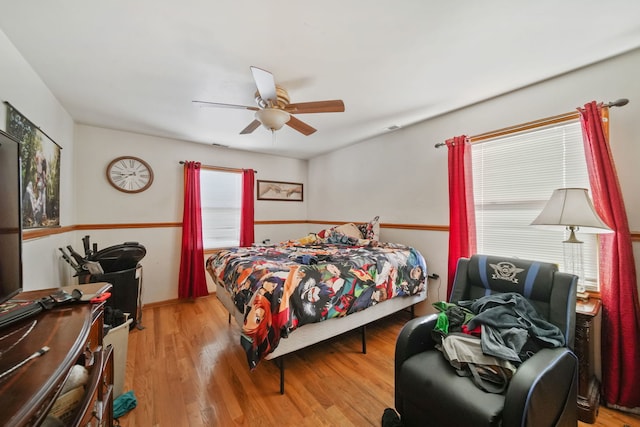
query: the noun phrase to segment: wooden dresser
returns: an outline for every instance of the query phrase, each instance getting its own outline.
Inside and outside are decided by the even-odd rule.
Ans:
[[[5,372],[45,346],[49,347],[49,351],[26,364],[0,380],[0,426],[38,426],[45,420],[74,365],[79,364],[86,367],[89,373],[89,378],[79,403],[71,413],[68,425],[77,426],[112,426],[113,402],[113,359],[111,347],[103,348],[103,304],[74,303],[45,311],[30,319],[23,320],[15,325],[0,330],[0,363],[0,372]],[[82,293],[101,293],[110,289],[111,285],[107,283],[97,283],[81,286]],[[35,299],[51,295],[56,289],[21,293],[16,299]],[[75,287],[63,288],[69,292]]]

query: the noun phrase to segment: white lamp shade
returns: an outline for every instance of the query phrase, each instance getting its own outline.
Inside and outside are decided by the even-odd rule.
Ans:
[[[273,131],[281,129],[290,119],[290,114],[287,112],[279,109],[273,108],[265,108],[260,110],[255,113],[255,118],[259,121],[268,129]]]
[[[542,211],[530,225],[542,226],[546,228],[554,228],[559,226],[570,227],[578,227],[580,232],[591,233],[610,233],[612,231],[602,220],[597,214],[585,188],[563,188],[556,189]]]

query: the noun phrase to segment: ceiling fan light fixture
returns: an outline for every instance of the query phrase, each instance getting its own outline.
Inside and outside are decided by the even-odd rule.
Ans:
[[[290,114],[287,112],[279,109],[273,108],[266,108],[256,112],[255,118],[263,124],[268,130],[275,131],[281,129],[290,119]]]

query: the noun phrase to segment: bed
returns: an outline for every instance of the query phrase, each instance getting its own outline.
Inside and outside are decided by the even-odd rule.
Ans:
[[[365,327],[368,323],[404,309],[412,309],[415,304],[425,299],[427,270],[423,256],[413,248],[395,243],[379,242],[370,222],[359,227],[354,224],[346,224],[273,246],[256,246],[221,250],[207,259],[206,268],[217,287],[216,296],[229,312],[229,322],[232,316],[242,328],[240,342],[246,354],[249,367],[253,371],[263,359],[277,359],[281,374],[280,392],[284,394],[284,366],[282,356],[356,328],[362,328],[363,350],[366,354]]]

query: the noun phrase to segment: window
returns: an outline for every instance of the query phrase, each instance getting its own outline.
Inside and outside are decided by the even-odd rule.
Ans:
[[[240,173],[201,168],[200,174],[201,194],[201,207],[204,249],[209,249],[235,246],[239,246],[242,185],[242,174]]]
[[[477,230],[478,253],[482,253],[538,260],[557,263],[561,271],[564,271],[563,241],[568,237],[568,232],[560,230],[556,231],[545,230],[529,225],[541,211],[555,189],[566,187],[587,188],[591,195],[586,165],[580,121],[575,120],[486,140],[472,144],[473,179]],[[583,246],[585,281],[586,289],[597,290],[597,235],[577,232],[576,237],[585,242]]]

